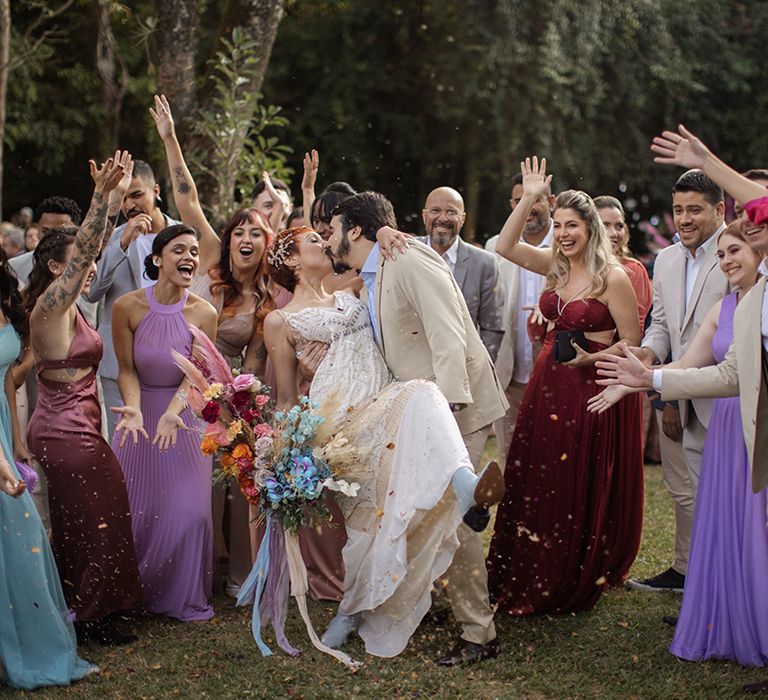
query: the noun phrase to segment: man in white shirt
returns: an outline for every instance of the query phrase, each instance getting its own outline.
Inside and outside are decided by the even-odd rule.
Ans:
[[[506,394],[510,406],[505,416],[494,423],[500,465],[506,463],[507,454],[515,426],[521,400],[530,377],[537,351],[528,334],[527,324],[531,306],[536,305],[545,283],[545,277],[525,269],[498,255],[496,255],[505,294],[503,313],[503,324],[504,334],[496,359],[497,374]],[[551,191],[540,197],[530,212],[522,234],[523,240],[528,244],[543,248],[551,246],[553,234],[551,215],[555,199]],[[513,180],[510,203],[512,211],[519,203],[523,195],[522,176],[519,172]],[[494,253],[499,236],[498,234],[488,240],[485,247],[487,251]]]
[[[472,320],[491,358],[495,362],[504,331],[502,323],[503,309],[503,289],[499,284],[499,272],[494,256],[461,240],[460,233],[466,217],[463,199],[457,191],[449,187],[439,187],[431,192],[426,199],[422,215],[427,236],[425,240],[445,261],[462,293]]]

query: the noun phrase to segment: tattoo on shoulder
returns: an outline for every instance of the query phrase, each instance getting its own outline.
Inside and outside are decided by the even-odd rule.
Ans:
[[[268,353],[266,346],[263,342],[256,351],[255,354],[256,357],[259,361],[267,359]]]

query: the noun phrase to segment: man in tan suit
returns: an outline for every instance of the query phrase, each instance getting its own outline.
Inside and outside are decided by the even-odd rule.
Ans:
[[[722,189],[700,170],[690,170],[682,175],[673,187],[673,215],[681,241],[660,252],[654,266],[652,322],[644,337],[639,355],[647,365],[678,359],[684,354],[710,308],[728,292],[728,282],[717,266],[716,238],[723,229],[724,203]],[[641,581],[630,579],[627,586],[646,591],[683,590],[689,554],[696,491],[703,447],[710,416],[712,401],[698,398],[692,401],[680,401],[677,409],[668,405],[659,421],[663,473],[666,486],[675,503],[675,551],[672,566],[659,574]]]
[[[364,283],[363,300],[368,304],[375,335],[388,366],[397,380],[424,379],[435,381],[451,406],[476,469],[492,423],[504,414],[507,404],[489,356],[471,319],[463,296],[444,261],[428,246],[414,241],[406,253],[389,262],[379,252],[375,234],[383,226],[396,226],[392,205],[382,194],[365,192],[345,200],[333,212],[329,252],[337,268],[344,266],[359,270]],[[446,575],[448,597],[455,616],[462,627],[462,636],[452,651],[436,663],[450,666],[478,661],[496,656],[499,650],[489,598],[482,542],[479,535],[462,523],[458,532],[460,546]]]

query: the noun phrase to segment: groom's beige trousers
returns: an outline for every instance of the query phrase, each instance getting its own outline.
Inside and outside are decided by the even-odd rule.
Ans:
[[[462,638],[466,641],[478,644],[485,644],[497,637],[489,600],[487,577],[481,534],[473,531],[462,522],[457,532],[460,544],[452,563],[444,577],[446,581],[446,590],[455,618],[462,628]],[[463,436],[473,467],[477,470],[490,430],[490,425],[477,431]]]

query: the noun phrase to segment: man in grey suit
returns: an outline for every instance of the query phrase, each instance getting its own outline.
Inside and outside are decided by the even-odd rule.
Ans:
[[[504,302],[504,291],[499,287],[500,281],[497,263],[493,255],[483,250],[467,244],[459,237],[466,217],[463,199],[457,191],[449,187],[439,187],[427,196],[422,215],[427,236],[424,240],[443,258],[450,269],[464,297],[472,320],[491,358],[495,362],[504,333],[502,322]]]
[[[180,223],[164,214],[160,208],[160,190],[151,167],[143,161],[137,159],[134,163],[133,176],[120,209],[128,221],[115,229],[97,265],[97,274],[86,296],[89,301],[96,302],[105,301],[99,329],[104,345],[104,354],[99,369],[105,405],[109,408],[123,405],[117,383],[118,367],[113,345],[111,322],[112,306],[120,296],[153,283],[144,274],[144,259],[150,252],[155,235],[168,226]],[[109,437],[113,436],[117,415],[111,411],[107,410]]]

